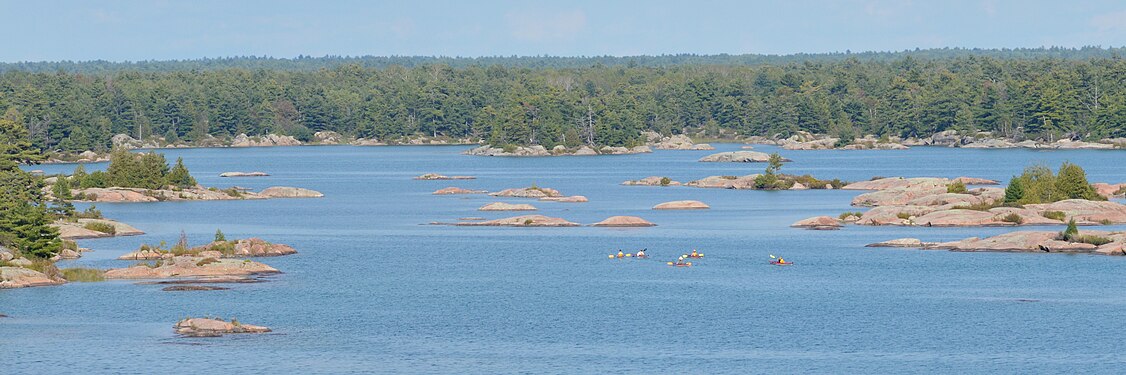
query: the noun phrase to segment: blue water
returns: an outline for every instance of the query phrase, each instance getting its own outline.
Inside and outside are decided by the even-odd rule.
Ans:
[[[105,215],[147,231],[145,236],[79,241],[96,251],[64,264],[108,268],[132,264],[113,259],[143,243],[175,242],[182,229],[194,243],[208,242],[218,228],[230,238],[257,236],[296,247],[299,255],[258,259],[285,272],[264,283],[228,285],[231,291],[163,292],[161,286],[119,281],[0,291],[0,341],[0,374],[72,373],[856,373],[953,372],[980,373],[1126,372],[1126,355],[1117,350],[1126,329],[1125,258],[1082,255],[975,253],[863,248],[868,243],[902,237],[941,241],[1003,233],[1007,228],[943,228],[849,227],[839,231],[807,231],[787,227],[800,218],[856,210],[848,204],[855,191],[768,192],[619,186],[620,181],[660,174],[683,182],[711,175],[740,175],[760,172],[762,164],[697,163],[704,151],[659,151],[652,154],[597,157],[499,158],[459,156],[465,147],[323,147],[163,150],[170,158],[181,157],[202,185],[260,188],[277,185],[313,188],[327,194],[324,199],[124,204],[98,204]],[[1085,167],[1092,181],[1126,182],[1122,151],[1055,151],[916,148],[905,151],[780,151],[792,160],[782,171],[861,181],[874,176],[970,176],[1006,180],[1031,163],[1056,167],[1065,159]],[[589,224],[613,215],[638,215],[660,225],[652,228],[477,228],[423,225],[470,216],[499,218],[513,213],[482,213],[475,208],[498,199],[485,196],[432,196],[431,191],[448,186],[493,190],[534,184],[591,199],[585,204],[505,200],[536,205],[542,214]],[[171,324],[187,315],[229,317],[274,328],[274,334],[197,338],[175,338]],[[651,211],[653,204],[680,199],[703,200],[711,211]],[[692,268],[670,268],[663,263],[695,247],[707,255]],[[429,172],[476,175],[473,181],[414,181],[411,177]],[[653,260],[608,260],[611,251],[648,247]],[[266,178],[220,179],[220,172],[258,170],[273,174]],[[768,266],[769,254],[782,255],[798,264],[791,267]],[[72,170],[74,165],[36,166],[51,173]],[[721,151],[738,149],[738,145],[719,145]]]

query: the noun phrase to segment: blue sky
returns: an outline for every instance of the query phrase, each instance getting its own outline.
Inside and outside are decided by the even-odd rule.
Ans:
[[[748,53],[785,54],[803,52],[861,51],[945,47],[1123,46],[1126,42],[1126,0],[1016,1],[1001,0],[901,1],[873,0],[835,1],[575,1],[513,1],[493,0],[463,1],[211,1],[22,1],[0,0],[0,34],[0,61],[177,59],[245,55],[292,57],[299,55],[428,55],[461,56],[524,55],[624,55],[682,53]]]

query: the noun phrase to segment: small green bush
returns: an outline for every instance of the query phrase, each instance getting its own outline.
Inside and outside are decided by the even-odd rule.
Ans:
[[[988,211],[993,208],[1000,207],[1002,206],[1001,202],[984,202],[980,203],[967,205],[961,205],[956,208],[971,210],[980,211]]]
[[[900,212],[896,214],[896,217],[900,219],[907,220],[912,216],[910,213],[904,212]]]
[[[671,184],[671,179],[667,177],[662,177],[660,181],[660,185],[663,186],[667,186]]]
[[[968,192],[965,184],[960,181],[956,181],[947,186],[947,193],[965,194]]]
[[[70,282],[97,282],[105,280],[104,273],[102,270],[87,268],[69,268],[61,270],[64,279]]]
[[[1057,220],[1063,222],[1066,218],[1066,213],[1059,211],[1044,211],[1041,215],[1046,218]]]
[[[110,224],[102,222],[89,222],[82,226],[86,229],[99,232],[106,233],[112,235],[116,235],[116,227]]]
[[[63,240],[62,243],[62,249],[67,249],[76,251],[78,250],[78,246],[76,242],[71,240]]]
[[[76,218],[95,219],[102,219],[103,217],[101,211],[96,208],[96,206],[91,205],[85,210],[76,214]]]
[[[1015,213],[1010,213],[1002,217],[1001,221],[1011,223],[1018,224],[1023,224],[1024,220],[1021,216]]]
[[[861,217],[864,214],[861,212],[845,212],[841,214],[837,217],[841,220],[843,220],[848,217],[851,216]]]
[[[1100,246],[1112,242],[1112,240],[1108,238],[1094,235],[1083,235],[1075,238],[1073,242],[1078,242],[1090,244],[1097,246]]]

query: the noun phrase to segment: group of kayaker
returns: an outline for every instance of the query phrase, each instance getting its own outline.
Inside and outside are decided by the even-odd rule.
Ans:
[[[670,266],[683,267],[688,267],[692,266],[692,262],[686,260],[696,258],[697,259],[705,257],[703,253],[694,249],[689,253],[680,255],[675,262],[671,261],[666,263]],[[625,253],[623,250],[619,249],[616,255],[613,254],[609,255],[609,259],[634,258],[648,258],[648,255],[646,254],[647,248],[638,250],[636,254],[632,253]],[[771,264],[781,266],[792,265],[793,263],[784,259],[771,254]]]

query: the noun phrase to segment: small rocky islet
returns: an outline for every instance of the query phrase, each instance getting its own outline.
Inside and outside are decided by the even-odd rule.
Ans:
[[[234,319],[228,322],[220,319],[212,318],[186,318],[174,324],[173,329],[176,334],[186,337],[218,337],[228,334],[243,334],[266,333],[271,332],[270,328],[262,326],[243,324]]]
[[[1062,237],[1060,232],[1048,231],[1017,231],[984,238],[972,237],[961,240],[946,242],[924,242],[916,238],[903,238],[870,244],[866,247],[890,247],[917,248],[927,250],[946,250],[962,252],[1007,252],[1084,253],[1121,256],[1126,255],[1126,232],[1117,231],[1081,230],[1075,235],[1079,238],[1095,238],[1100,239],[1095,243],[1076,241],[1070,241]]]
[[[846,216],[837,219],[859,225],[939,226],[1005,226],[1028,225],[1060,225],[1073,218],[1081,225],[1118,224],[1126,222],[1126,205],[1112,201],[1097,201],[1082,199],[1067,199],[1050,203],[1028,204],[1018,207],[997,205],[1004,197],[1006,189],[987,187],[968,189],[963,192],[950,192],[951,184],[976,185],[995,185],[997,181],[964,177],[959,177],[954,179],[938,178],[884,178],[854,183],[844,186],[844,190],[873,190],[854,197],[851,205],[871,208],[851,219]],[[827,225],[809,225],[803,220],[792,225],[798,227],[823,227]],[[825,221],[823,216],[819,220],[806,219],[812,221]]]

